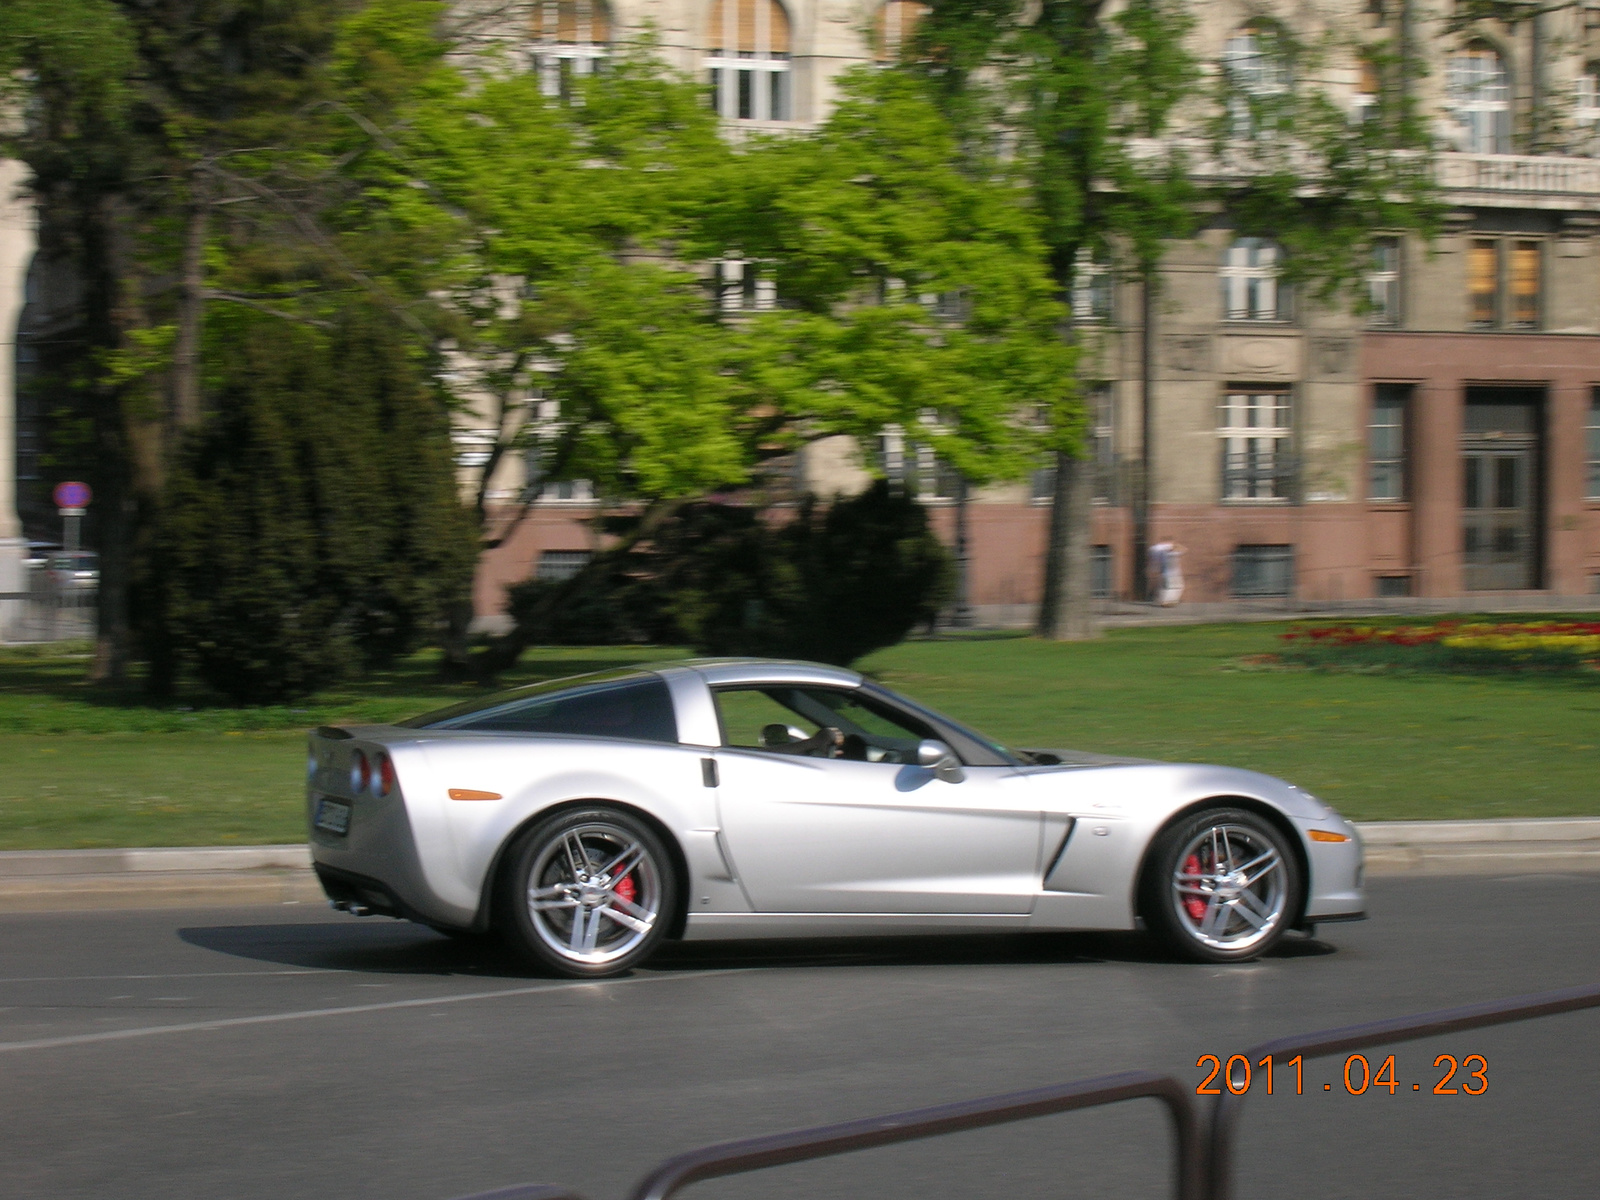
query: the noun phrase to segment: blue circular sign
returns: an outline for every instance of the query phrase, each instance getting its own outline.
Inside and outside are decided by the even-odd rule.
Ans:
[[[58,508],[86,508],[92,499],[92,492],[87,484],[75,481],[59,483],[53,491],[53,498]]]

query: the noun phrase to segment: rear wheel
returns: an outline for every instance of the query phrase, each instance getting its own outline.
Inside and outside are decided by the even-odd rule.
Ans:
[[[1268,952],[1286,932],[1301,894],[1298,863],[1284,835],[1270,822],[1250,810],[1218,806],[1198,811],[1160,833],[1152,849],[1141,888],[1141,910],[1149,927],[1178,954],[1201,961],[1222,962],[1252,959]]]
[[[542,967],[573,977],[594,978],[620,974],[639,964],[656,948],[671,922],[680,891],[674,865],[657,833],[633,814],[610,805],[562,811],[531,828],[512,850],[504,897],[505,929],[514,947]]]

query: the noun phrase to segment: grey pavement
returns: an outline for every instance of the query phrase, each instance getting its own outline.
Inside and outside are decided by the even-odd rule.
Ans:
[[[441,1199],[523,1181],[563,1182],[595,1200],[617,1197],[657,1159],[697,1144],[1146,1066],[1199,1083],[1198,1056],[1238,1052],[1268,1037],[1600,980],[1600,874],[1377,879],[1369,923],[1329,927],[1259,963],[1212,968],[1165,961],[1137,935],[1005,937],[682,946],[627,980],[582,984],[530,977],[490,947],[457,943],[403,922],[345,917],[307,905],[0,915],[0,1197]],[[1301,1096],[1280,1075],[1272,1098],[1252,1092],[1242,1145],[1243,1197],[1592,1197],[1600,1193],[1600,1011],[1393,1047],[1400,1089],[1346,1094],[1338,1061],[1307,1064]],[[694,1188],[706,1197],[1128,1197],[1163,1195],[1169,1145],[1156,1107],[1136,1103],[862,1154]],[[1486,1095],[1433,1095],[1438,1054],[1486,1057]]]

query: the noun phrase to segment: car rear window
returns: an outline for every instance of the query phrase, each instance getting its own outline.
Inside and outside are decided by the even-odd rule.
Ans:
[[[534,693],[525,688],[481,702],[436,712],[402,723],[413,728],[600,736],[652,742],[676,743],[678,739],[674,709],[668,687],[658,675],[635,675],[625,678],[593,682],[551,690],[544,684]]]

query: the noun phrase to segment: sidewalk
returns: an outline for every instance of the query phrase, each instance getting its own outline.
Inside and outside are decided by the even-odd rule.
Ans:
[[[0,852],[0,912],[241,905],[321,902],[325,899],[312,871],[306,845],[273,846]],[[1600,818],[1556,818],[1552,819],[1359,823],[1370,876],[1481,876],[1538,873],[1600,872]]]
[[[1417,597],[1365,598],[1342,600],[1304,600],[1292,598],[1241,599],[1217,602],[1181,603],[1168,608],[1147,602],[1110,600],[1094,601],[1094,611],[1102,629],[1150,626],[1264,622],[1309,619],[1338,619],[1480,613],[1600,613],[1600,593],[1563,596],[1541,593],[1516,592],[1439,598]],[[976,605],[971,608],[973,628],[1002,629],[1031,628],[1035,620],[1033,604]]]

